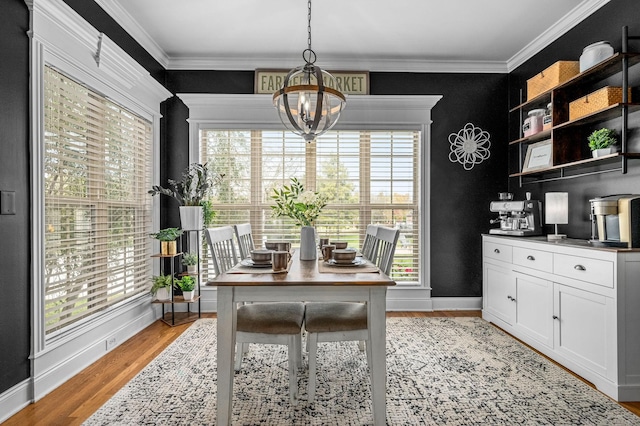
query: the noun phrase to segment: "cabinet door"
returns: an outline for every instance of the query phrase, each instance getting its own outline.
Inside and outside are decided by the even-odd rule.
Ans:
[[[551,348],[553,347],[553,282],[522,274],[516,273],[516,297],[517,301],[516,324],[518,331]]]
[[[488,263],[484,263],[483,274],[484,289],[483,300],[484,310],[510,325],[513,325],[516,307],[515,299],[516,295],[515,279],[513,273],[510,269],[501,267]]]
[[[615,328],[615,310],[613,299],[597,294],[554,283],[554,310],[557,317],[555,324],[555,347],[557,351],[569,359],[604,377],[614,380],[616,364],[615,357],[617,342]]]

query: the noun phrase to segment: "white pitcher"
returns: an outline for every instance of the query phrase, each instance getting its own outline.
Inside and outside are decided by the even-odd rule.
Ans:
[[[317,259],[316,232],[315,228],[311,226],[304,226],[301,228],[300,251],[300,260],[313,260]]]

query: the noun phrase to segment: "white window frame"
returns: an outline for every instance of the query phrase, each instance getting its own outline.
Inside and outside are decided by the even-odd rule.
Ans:
[[[50,337],[45,337],[44,316],[44,179],[42,174],[44,153],[44,66],[50,65],[77,81],[100,93],[152,123],[153,139],[153,182],[159,182],[159,166],[160,103],[172,94],[152,78],[146,70],[131,58],[117,45],[86,22],[61,0],[36,1],[31,4],[31,103],[32,237],[32,337],[31,351],[32,373],[29,386],[33,399],[37,400],[99,358],[108,350],[107,341],[119,344],[156,319],[157,313],[151,308],[149,296],[138,297],[107,310],[91,320],[84,320],[62,332]],[[158,201],[154,200],[154,224],[159,223]]]
[[[417,284],[398,285],[389,289],[387,304],[388,310],[432,310],[429,257],[430,247],[429,228],[430,216],[429,212],[430,202],[430,143],[431,109],[443,97],[439,95],[386,95],[380,96],[370,95],[354,96],[347,98],[347,105],[334,129],[339,130],[407,130],[420,131],[421,136],[419,165],[420,169],[419,208],[420,212],[419,253],[421,268],[420,276]],[[253,94],[176,94],[189,109],[189,132],[190,162],[199,162],[199,138],[201,129],[227,130],[239,129],[244,130],[259,130],[282,129],[282,125],[273,107],[271,95]],[[211,296],[211,303],[217,296]]]

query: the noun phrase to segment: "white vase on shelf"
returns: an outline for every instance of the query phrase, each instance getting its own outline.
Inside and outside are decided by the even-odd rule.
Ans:
[[[313,260],[317,259],[316,231],[314,227],[310,226],[304,226],[301,228],[300,249],[300,260]]]
[[[203,226],[203,210],[202,206],[180,206],[179,209],[180,212],[181,226],[184,231],[202,230]]]

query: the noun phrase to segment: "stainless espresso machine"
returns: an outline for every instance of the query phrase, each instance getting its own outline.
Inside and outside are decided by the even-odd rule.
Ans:
[[[494,201],[490,203],[490,211],[498,213],[498,218],[490,221],[491,224],[499,223],[501,227],[488,230],[490,234],[508,235],[515,236],[533,236],[542,234],[542,223],[541,204],[539,200],[530,200],[531,194],[527,192],[525,201],[516,201],[512,200],[513,194],[507,193],[499,193],[500,201]]]

